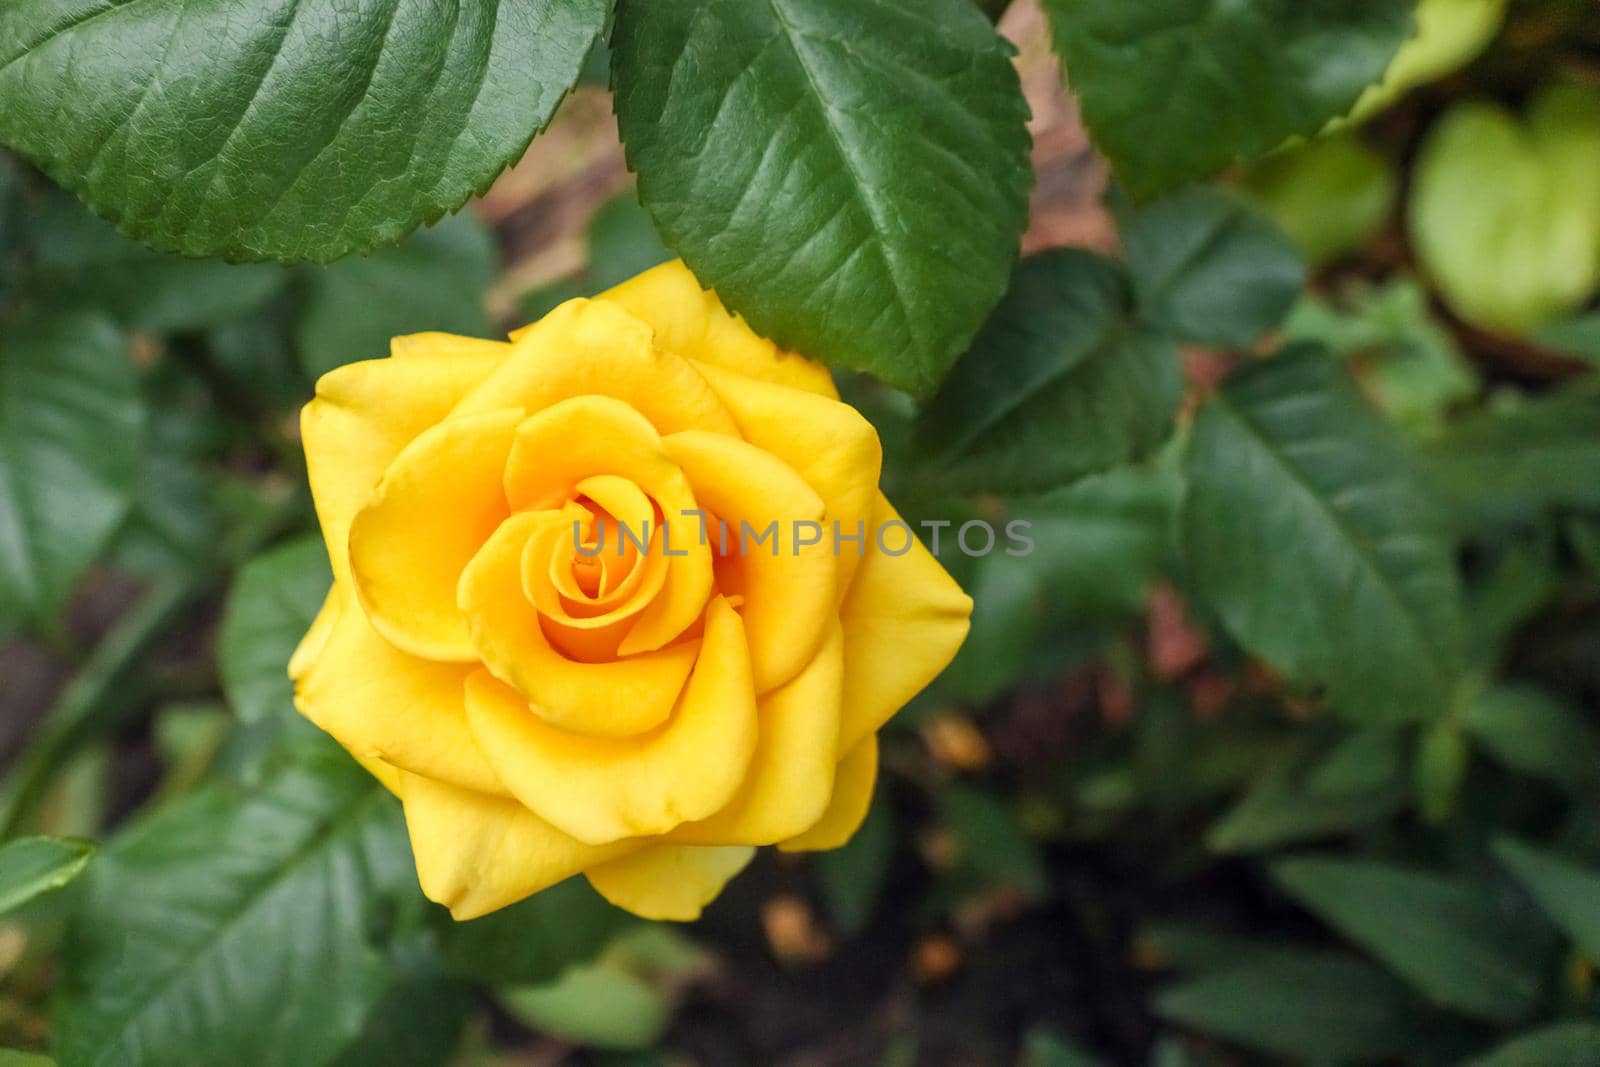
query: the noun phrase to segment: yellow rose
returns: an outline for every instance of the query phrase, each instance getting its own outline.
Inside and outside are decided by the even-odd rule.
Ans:
[[[463,920],[487,914],[580,872],[613,903],[650,918],[693,919],[762,844],[803,851],[841,846],[863,820],[876,776],[876,731],[951,660],[967,632],[971,601],[904,526],[878,489],[882,450],[872,425],[839,399],[824,368],[763,341],[673,262],[591,300],[572,300],[502,343],[429,333],[394,339],[389,358],[346,365],[323,377],[301,419],[310,483],[336,578],[327,602],[290,663],[298,708],[372,770],[403,802],[423,890]]]

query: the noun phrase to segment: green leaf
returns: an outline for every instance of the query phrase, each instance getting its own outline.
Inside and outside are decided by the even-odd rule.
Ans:
[[[1364,962],[1327,954],[1281,948],[1263,952],[1237,965],[1223,967],[1166,989],[1156,999],[1156,1010],[1162,1017],[1267,1052],[1314,1061],[1383,1058],[1411,1050],[1421,1026],[1403,988],[1383,972]]]
[[[1578,790],[1600,781],[1600,735],[1593,724],[1573,708],[1535,689],[1519,686],[1504,686],[1486,690],[1468,705],[1462,724],[1479,746],[1500,763],[1513,770]]]
[[[1248,649],[1295,681],[1325,685],[1335,706],[1360,723],[1390,723],[1433,718],[1452,704],[1463,675],[1461,595],[1445,525],[1394,430],[1366,404],[1340,366],[1317,349],[1299,349],[1245,367],[1205,404],[1195,422],[1187,457],[1189,487],[1182,514],[1185,544],[1198,586],[1231,633]]]
[[[1302,776],[1298,761],[1287,760],[1268,767],[1239,801],[1213,824],[1206,837],[1207,848],[1219,853],[1261,853],[1289,843],[1300,842],[1348,832],[1389,819],[1404,809],[1409,798],[1407,789],[1389,775],[1372,788],[1332,791],[1320,779],[1320,767]],[[1336,749],[1323,766],[1331,766],[1341,753]]]
[[[1494,37],[1504,19],[1508,0],[1419,0],[1416,13],[1417,33],[1403,45],[1390,64],[1381,83],[1370,88],[1363,94],[1350,116],[1351,121],[1360,122],[1392,105],[1412,88],[1440,79],[1464,66],[1480,53]]]
[[[1411,278],[1398,278],[1378,287],[1355,293],[1336,303],[1308,296],[1297,305],[1285,324],[1286,341],[1321,343],[1356,365],[1368,392],[1404,428],[1422,435],[1435,435],[1443,429],[1450,409],[1477,394],[1480,386],[1475,367],[1462,356],[1451,334],[1434,319],[1426,292]]]
[[[218,637],[218,663],[225,694],[241,721],[261,721],[286,714],[292,707],[293,694],[286,668],[290,657],[321,607],[332,580],[325,547],[319,537],[307,536],[257,557],[241,569],[229,596]]]
[[[1313,135],[1331,119],[1347,113],[1367,86],[1378,81],[1412,28],[1412,4],[1403,0],[1351,0],[1339,3],[1306,3],[1302,0],[1270,0],[1218,6],[1207,0],[1044,0],[1056,46],[1095,143],[1110,157],[1117,177],[1138,197],[1145,197],[1271,151],[1292,135]]]
[[[1451,716],[1437,720],[1425,729],[1419,741],[1413,775],[1419,813],[1425,822],[1436,825],[1447,823],[1454,812],[1470,765],[1470,748],[1456,719]]]
[[[598,209],[588,225],[587,236],[589,259],[588,279],[595,293],[614,287],[651,268],[674,258],[671,252],[663,243],[653,221],[632,191],[613,198]]]
[[[1035,1030],[1026,1035],[1020,1067],[1103,1067],[1103,1061],[1044,1030]]]
[[[239,8],[187,4],[178,0],[22,0],[0,14],[0,140],[18,149],[127,233],[164,250],[234,259],[327,260],[394,241],[418,225],[457,208],[518,158],[564,96],[605,25],[609,5],[602,0],[474,0],[448,6],[417,0],[266,0]]]
[[[1282,321],[1305,283],[1305,266],[1289,239],[1244,199],[1223,189],[1198,186],[1134,210],[1118,203],[1125,254],[1140,312],[1155,326],[1184,341],[1221,347],[1246,348]]]
[[[236,265],[156,252],[117,233],[112,225],[88,213],[70,196],[64,193],[47,197],[30,211],[32,267],[28,280],[30,290],[51,301],[80,303],[105,312],[129,329],[160,333],[180,332],[215,325],[247,314],[269,301],[288,282],[288,273],[278,266],[258,264]]]
[[[1533,339],[1538,343],[1593,362],[1600,363],[1600,312],[1588,312],[1552,322],[1539,329]]]
[[[1017,888],[1030,900],[1039,900],[1048,892],[1049,883],[1038,845],[1025,834],[1010,811],[997,796],[968,787],[949,787],[940,798],[943,819],[954,834],[960,851],[959,876],[967,885],[980,889],[1002,885]]]
[[[449,975],[431,931],[403,939],[393,949],[389,985],[366,1020],[361,1036],[332,1063],[332,1067],[433,1067],[452,1062],[475,999],[473,988]]]
[[[635,975],[596,965],[575,967],[552,984],[533,988],[501,991],[500,1000],[511,1013],[529,1025],[572,1043],[611,1049],[648,1049],[662,1036],[671,1018],[671,1004],[662,991]]]
[[[7,323],[0,338],[0,624],[44,620],[64,603],[77,580],[104,548],[130,508],[138,485],[145,414],[134,370],[123,340],[109,322],[98,316],[74,314]]]
[[[1132,317],[1126,277],[1116,263],[1082,250],[1062,249],[1030,257],[1019,265],[1006,296],[921,416],[916,431],[922,478],[946,491],[987,490],[1017,492],[1048,489],[1153,452],[1170,434],[1183,386],[1177,347],[1166,337],[1141,327]]]
[[[1309,792],[1327,797],[1346,796],[1382,789],[1396,780],[1403,766],[1399,731],[1385,727],[1375,727],[1353,732],[1333,749],[1308,778],[1306,784]]]
[[[1398,199],[1399,177],[1391,163],[1350,134],[1325,136],[1268,157],[1250,169],[1243,185],[1264,211],[1289,237],[1312,264],[1318,265],[1359,249],[1387,221]]]
[[[1551,1025],[1514,1038],[1486,1055],[1472,1060],[1463,1067],[1600,1067],[1600,1023],[1575,1020]]]
[[[1521,334],[1581,307],[1600,281],[1600,106],[1590,88],[1567,86],[1550,90],[1535,100],[1524,125],[1496,105],[1478,102],[1458,103],[1431,131],[1416,165],[1409,210],[1413,244],[1420,261],[1454,311],[1466,320],[1489,329]],[[1485,160],[1494,160],[1494,181],[1482,180]]]
[[[1483,412],[1458,421],[1426,453],[1432,474],[1454,499],[1463,521],[1481,523],[1517,522],[1535,518],[1548,509],[1565,507],[1600,512],[1600,382],[1581,380],[1558,391],[1525,402]]]
[[[552,981],[567,967],[592,960],[633,920],[601,898],[582,877],[574,877],[547,889],[522,902],[472,922],[453,924],[447,932],[446,952],[455,973],[473,981],[501,985],[533,985]]]
[[[10,1050],[0,1050],[0,1067],[55,1067],[54,1061],[46,1056]]]
[[[931,391],[1003,293],[1025,222],[1030,175],[1026,106],[1007,45],[969,0],[686,0],[621,5],[612,42],[619,126],[641,197],[665,237],[701,280],[762,334],[782,346],[830,364],[862,370],[921,395]]]
[[[0,915],[13,910],[41,895],[65,886],[82,872],[95,852],[95,845],[86,841],[41,837],[31,837],[10,841],[0,847]]]
[[[887,880],[896,842],[895,823],[892,808],[887,802],[872,804],[858,832],[842,847],[816,854],[812,862],[830,916],[844,933],[854,935],[864,930],[878,905]]]
[[[479,336],[492,334],[483,300],[496,270],[496,253],[491,234],[469,211],[416,233],[402,245],[324,268],[307,268],[305,305],[294,335],[303,370],[313,379],[341,364],[387,356],[391,337],[424,331],[440,331]]]
[[[1509,838],[1500,838],[1494,845],[1494,854],[1591,962],[1600,961],[1600,870],[1583,866]]]
[[[1285,892],[1400,975],[1437,1005],[1492,1022],[1513,1023],[1526,1017],[1538,1001],[1542,963],[1537,946],[1521,939],[1498,900],[1471,884],[1364,860],[1322,858],[1282,860],[1271,867],[1272,877]]]
[[[253,795],[218,786],[192,795],[128,832],[105,849],[87,880],[88,896],[68,943],[55,1031],[62,1067],[95,1067],[215,1063],[243,1067],[320,1062],[358,1037],[367,1014],[385,992],[387,965],[381,944],[400,907],[418,896],[398,804],[343,753],[325,751],[325,758],[287,765]]]

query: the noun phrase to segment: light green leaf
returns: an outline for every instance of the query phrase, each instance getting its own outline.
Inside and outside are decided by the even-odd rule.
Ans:
[[[610,6],[602,0],[472,0],[446,5],[417,0],[268,0],[239,7],[188,4],[180,0],[23,0],[0,11],[0,140],[18,149],[127,233],[164,250],[231,258],[324,261],[389,242],[459,206],[517,158],[554,112],[604,28]]]
[[[617,114],[642,202],[699,279],[766,337],[825,363],[865,371],[921,395],[931,391],[1003,293],[1026,216],[1030,172],[1026,106],[1007,45],[969,0],[686,0],[621,5],[613,40]]]
[[[1572,708],[1535,689],[1518,686],[1503,686],[1486,690],[1468,705],[1462,724],[1474,740],[1497,761],[1511,769],[1573,788],[1584,788],[1600,781],[1600,737],[1594,725]]]
[[[1305,283],[1305,266],[1285,235],[1241,197],[1219,188],[1196,187],[1136,209],[1117,204],[1126,258],[1141,315],[1158,328],[1190,343],[1245,348],[1282,321]]]
[[[1218,171],[1230,163],[1262,156],[1293,135],[1313,135],[1329,120],[1350,110],[1366,87],[1378,81],[1413,27],[1412,4],[1404,0],[1349,0],[1339,3],[1306,3],[1302,0],[1268,0],[1219,6],[1208,0],[1045,0],[1054,40],[1095,142],[1111,159],[1116,175],[1136,196],[1144,197]]]
[[[180,332],[215,325],[244,315],[268,302],[288,281],[288,271],[274,265],[252,264],[234,265],[157,252],[118,234],[111,224],[90,214],[68,194],[58,192],[29,209],[32,265],[28,280],[30,290],[45,300],[78,303],[107,313],[128,329],[160,333]]]
[[[946,491],[987,490],[1014,492],[1048,489],[1151,453],[1170,435],[1183,384],[1177,347],[1170,339],[1144,328],[1132,318],[1126,277],[1115,263],[1082,250],[1063,249],[1031,257],[1019,265],[1006,296],[920,418],[916,432],[922,463],[920,477]]]
[[[1033,1030],[1025,1038],[1020,1067],[1103,1067],[1103,1061],[1044,1030]]]
[[[1286,893],[1377,958],[1438,1005],[1493,1022],[1512,1023],[1526,1018],[1541,994],[1542,954],[1537,944],[1523,940],[1496,899],[1472,884],[1365,860],[1322,858],[1282,860],[1271,867],[1272,877]]]
[[[1255,1049],[1311,1061],[1387,1058],[1411,1050],[1420,1031],[1419,1019],[1403,988],[1385,973],[1364,962],[1322,953],[1278,948],[1262,952],[1233,966],[1225,966],[1165,989],[1156,999],[1156,1010],[1162,1017]]]
[[[1418,160],[1411,193],[1409,216],[1414,246],[1424,267],[1456,314],[1478,326],[1513,333],[1527,332],[1581,306],[1600,282],[1600,103],[1590,88],[1563,86],[1548,91],[1534,101],[1524,124],[1492,103],[1467,102],[1456,105],[1431,131]],[[1494,160],[1494,181],[1483,181],[1485,160]]]
[[[575,967],[549,986],[500,991],[500,1001],[513,1015],[536,1028],[573,1043],[608,1049],[642,1049],[651,1047],[665,1031],[671,1017],[671,1005],[665,994],[638,976],[597,965]]]
[[[0,1050],[0,1067],[55,1067],[54,1061],[46,1056],[10,1050]]]
[[[245,722],[256,722],[287,714],[292,708],[293,691],[287,673],[288,660],[322,606],[332,580],[325,548],[320,538],[311,535],[261,555],[242,568],[231,590],[218,637],[218,662],[224,690],[237,716]]]
[[[1600,870],[1580,865],[1509,838],[1502,838],[1494,844],[1495,855],[1591,962],[1600,961]]]
[[[1426,291],[1411,278],[1398,278],[1376,288],[1354,292],[1335,302],[1307,296],[1295,308],[1284,325],[1286,341],[1320,343],[1354,363],[1370,395],[1404,428],[1423,436],[1440,433],[1452,408],[1476,395],[1481,387],[1475,367],[1463,357],[1450,333],[1434,319]]]
[[[88,864],[96,849],[94,844],[82,840],[39,837],[30,837],[10,841],[0,847],[0,915],[13,910],[41,895],[64,886],[77,877]]]
[[[1186,460],[1189,484],[1182,515],[1185,544],[1199,589],[1240,644],[1297,682],[1325,685],[1334,706],[1361,723],[1390,723],[1434,718],[1452,704],[1463,679],[1461,592],[1445,525],[1393,428],[1365,403],[1342,368],[1322,351],[1302,348],[1245,367],[1205,404],[1195,423]]]
[[[1243,184],[1268,216],[1285,232],[1314,266],[1358,249],[1388,220],[1398,198],[1399,178],[1392,164],[1353,136],[1346,134],[1322,137],[1267,157],[1249,171]]]
[[[417,233],[400,246],[321,268],[307,268],[305,305],[294,335],[304,371],[313,379],[341,364],[387,356],[391,337],[422,331],[441,331],[482,337],[493,333],[483,303],[496,269],[496,250],[490,233],[469,211]]]
[[[1463,1067],[1600,1067],[1600,1023],[1575,1020],[1554,1024],[1522,1035],[1507,1042],[1488,1054],[1472,1060]]]
[[[1556,320],[1539,329],[1533,339],[1538,343],[1596,363],[1600,363],[1600,312],[1586,312],[1569,318]]]
[[[398,804],[342,752],[324,750],[324,757],[288,765],[250,796],[219,786],[192,795],[126,833],[103,851],[87,882],[87,898],[67,947],[55,1034],[61,1067],[166,1067],[180,1063],[213,1063],[241,1067],[320,1063],[359,1036],[366,1016],[385,991],[387,964],[380,946],[401,907],[418,898]]]
[[[1372,86],[1363,94],[1350,116],[1352,121],[1360,122],[1390,106],[1411,89],[1440,79],[1467,64],[1485,48],[1495,35],[1504,19],[1508,0],[1420,0],[1416,12],[1417,32],[1396,54],[1380,84]]]
[[[72,314],[8,323],[0,337],[0,625],[47,618],[64,603],[78,579],[104,548],[130,508],[138,486],[145,413],[132,363],[122,339],[109,322],[99,316]]]

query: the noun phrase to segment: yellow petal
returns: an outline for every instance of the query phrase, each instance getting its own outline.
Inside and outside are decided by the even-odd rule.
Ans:
[[[910,551],[898,556],[884,553],[874,535],[839,612],[845,639],[845,670],[841,748],[848,750],[880,727],[950,664],[969,631],[972,601],[914,535],[910,537]],[[886,499],[879,493],[870,527],[875,531],[887,523],[903,521]],[[905,542],[906,532],[896,527],[882,539],[893,550]]]
[[[345,593],[336,582],[330,590],[307,632],[301,638],[288,663],[288,674],[291,680],[297,680],[308,671],[320,656],[333,632]]]
[[[671,719],[651,733],[631,738],[598,738],[559,731],[531,712],[517,692],[482,670],[467,679],[468,716],[481,747],[514,794],[533,811],[566,833],[592,844],[664,833],[687,821],[706,818],[729,803],[745,776],[756,741],[756,709],[743,628],[736,613],[720,596],[709,606],[699,659]]]
[[[528,703],[551,728],[601,737],[642,734],[659,726],[671,715],[697,658],[698,642],[688,642],[625,659],[596,663],[576,663],[555,650],[543,634],[537,612],[520,590],[523,546],[549,522],[549,513],[525,512],[512,516],[490,538],[462,575],[459,596],[481,661],[495,677],[520,693],[516,716],[532,716]]]
[[[630,480],[654,500],[674,536],[666,581],[659,595],[644,609],[618,648],[622,655],[652,651],[677,638],[701,615],[713,587],[713,570],[710,548],[698,540],[699,526],[691,513],[699,509],[689,480],[664,449],[660,435],[637,411],[610,396],[589,395],[564,400],[531,416],[519,427],[505,469],[505,493],[513,509],[557,507],[579,493],[578,486],[595,475],[614,475]],[[643,540],[645,530],[632,531]]]
[[[719,366],[750,377],[832,397],[837,395],[826,367],[782,350],[753,331],[742,318],[727,311],[714,292],[703,290],[687,266],[680,260],[660,265],[596,297],[623,307],[653,327],[657,345],[687,358]]]
[[[831,536],[818,525],[825,511],[821,499],[791,468],[769,453],[736,438],[692,430],[664,438],[663,445],[688,478],[699,505],[729,525],[732,551],[724,563],[736,577],[758,695],[785,683],[810,662],[835,615],[835,560]],[[759,545],[746,532],[758,534],[770,526],[777,528],[776,538]],[[720,530],[707,539],[720,544]]]
[[[759,700],[759,738],[745,782],[728,806],[708,819],[683,825],[666,836],[671,841],[688,844],[733,844],[768,845],[794,837],[817,823],[827,808],[834,789],[844,642],[837,622],[810,665],[793,680]]]
[[[390,344],[390,357],[396,359],[431,358],[467,359],[489,359],[496,365],[509,356],[512,346],[509,342],[478,338],[435,331],[392,337]]]
[[[355,588],[375,628],[388,640],[412,654],[441,661],[474,662],[477,658],[464,615],[457,605],[456,590],[466,564],[509,513],[502,486],[503,473],[521,411],[513,410],[450,418],[425,431],[401,452],[380,480],[370,503],[358,513],[350,529],[350,562]]]
[[[372,758],[355,757],[358,763],[383,785],[385,789],[398,797],[404,772],[381,760]]]
[[[664,434],[690,428],[735,433],[733,421],[697,370],[680,356],[655,345],[650,327],[614,303],[578,299],[562,304],[539,321],[514,333],[514,352],[497,371],[461,402],[460,412],[519,406],[532,413],[575,396],[596,395],[613,397],[636,409]]]
[[[882,465],[882,449],[875,427],[852,407],[831,398],[747,377],[707,364],[699,368],[735,418],[744,439],[784,461],[814,489],[826,504],[825,522],[831,543],[835,527],[845,538],[864,531],[868,540],[874,535],[870,524]],[[865,550],[866,540],[841,543],[837,558],[840,596],[844,593]]]
[[[877,776],[878,760],[876,735],[865,738],[839,764],[833,796],[826,811],[814,826],[802,834],[782,843],[780,849],[788,852],[821,851],[841,847],[853,837],[869,811]]]
[[[753,847],[707,847],[652,845],[624,857],[587,869],[584,874],[597,891],[613,904],[643,918],[660,921],[692,921],[754,857]]]
[[[295,704],[302,714],[331,735],[360,760],[381,759],[400,768],[487,793],[507,794],[480,752],[466,721],[464,683],[472,668],[434,662],[409,655],[389,644],[372,628],[360,606],[346,593],[321,654],[296,679]]]
[[[311,490],[336,579],[348,582],[348,530],[357,511],[366,504],[379,478],[400,451],[425,429],[440,421],[466,394],[487,378],[511,352],[511,346],[482,342],[471,351],[437,355],[413,353],[403,360],[379,359],[344,365],[324,375],[317,384],[316,396],[301,412],[301,430]]]
[[[448,907],[456,920],[465,921],[499,910],[576,874],[591,865],[612,860],[641,846],[631,840],[601,847],[585,845],[557,831],[516,802],[485,796],[415,775],[404,774],[400,790],[422,890],[431,900]]]

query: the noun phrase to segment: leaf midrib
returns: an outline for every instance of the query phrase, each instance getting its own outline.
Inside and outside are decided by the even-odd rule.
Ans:
[[[106,1057],[120,1050],[130,1030],[155,1007],[166,1000],[198,966],[200,962],[236,933],[238,928],[264,900],[270,897],[296,874],[308,859],[331,845],[354,825],[359,823],[385,794],[374,782],[366,791],[350,802],[307,841],[284,859],[269,878],[242,898],[238,908],[206,938],[202,939],[162,981],[158,983],[129,1010],[121,1014],[115,1026],[109,1029],[105,1048],[92,1062],[93,1067],[118,1067]]]
[[[1224,391],[1219,390],[1212,398],[1219,412],[1233,418],[1286,475],[1292,484],[1313,501],[1317,509],[1350,545],[1366,570],[1376,577],[1377,585],[1397,607],[1423,648],[1428,651],[1432,670],[1442,690],[1448,685],[1449,671],[1443,651],[1431,638],[1428,626],[1402,594],[1376,557],[1374,548],[1364,534],[1350,525],[1346,518],[1331,506],[1299,469],[1272,441],[1261,426],[1240,407],[1227,399]]]

